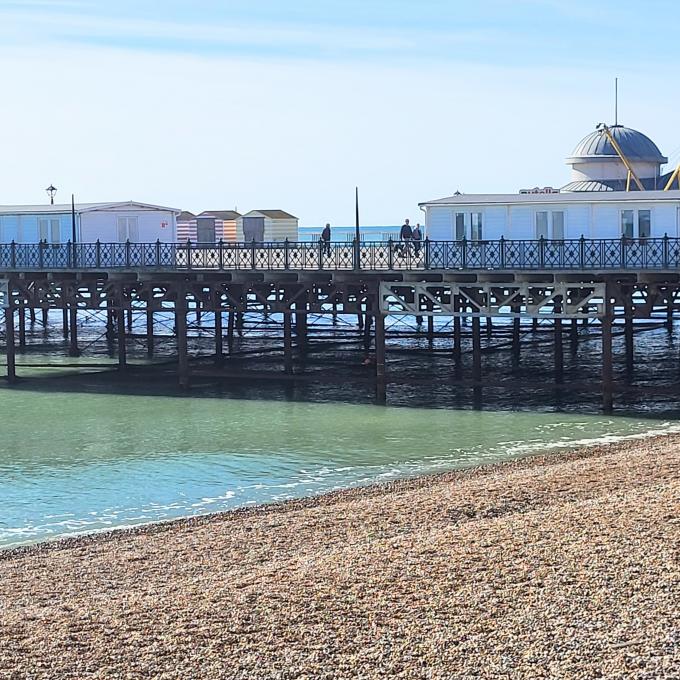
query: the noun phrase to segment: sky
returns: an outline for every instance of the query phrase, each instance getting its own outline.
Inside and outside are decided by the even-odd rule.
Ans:
[[[59,189],[56,200],[101,201],[135,200],[199,212],[220,209],[284,209],[298,216],[302,225],[354,223],[354,187],[359,186],[362,224],[390,225],[421,218],[417,203],[455,193],[512,193],[531,186],[560,186],[570,179],[564,160],[578,141],[600,122],[613,122],[613,81],[619,77],[619,122],[647,133],[676,166],[680,161],[680,91],[675,86],[680,67],[676,30],[680,20],[680,4],[668,1],[516,0],[286,0],[163,0],[0,0],[0,204],[46,203],[45,187],[52,183]]]

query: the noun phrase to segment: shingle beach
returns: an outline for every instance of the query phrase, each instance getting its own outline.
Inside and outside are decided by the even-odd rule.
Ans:
[[[680,678],[680,436],[666,436],[535,458],[274,505],[0,553],[0,678],[544,678]]]

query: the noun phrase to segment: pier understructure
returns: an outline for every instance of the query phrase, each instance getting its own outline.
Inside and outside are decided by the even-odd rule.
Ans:
[[[629,387],[614,381],[612,339],[614,329],[620,329],[625,339],[625,364],[632,373],[635,362],[635,325],[640,322],[659,319],[670,327],[680,306],[680,270],[661,261],[630,266],[590,264],[587,269],[574,265],[518,267],[499,262],[466,264],[431,261],[410,252],[407,262],[394,261],[394,244],[383,244],[390,257],[369,267],[357,267],[357,250],[344,244],[342,267],[326,261],[326,254],[303,261],[272,265],[270,247],[264,257],[257,253],[248,266],[230,267],[229,261],[188,267],[186,260],[106,263],[50,262],[0,263],[0,306],[4,307],[4,342],[6,349],[6,379],[11,385],[21,378],[16,356],[27,343],[27,320],[45,324],[60,310],[59,320],[70,356],[80,356],[79,319],[83,314],[97,315],[106,335],[116,348],[117,368],[122,374],[130,370],[127,349],[131,331],[130,315],[145,317],[142,335],[149,356],[153,356],[159,315],[171,318],[176,346],[175,370],[180,387],[189,389],[195,377],[230,378],[229,363],[235,337],[246,318],[276,319],[281,326],[281,342],[268,350],[282,355],[283,375],[294,379],[299,373],[298,358],[319,328],[311,319],[351,318],[351,328],[371,374],[377,403],[386,403],[390,384],[389,358],[390,319],[411,318],[420,337],[431,341],[445,337],[448,351],[459,368],[464,347],[471,347],[471,370],[442,377],[472,391],[476,400],[499,376],[484,371],[484,344],[497,333],[507,340],[509,373],[522,361],[531,363],[531,356],[523,355],[522,344],[526,325],[551,335],[554,375],[539,378],[552,380],[557,390],[579,379],[565,374],[564,344],[577,345],[582,326],[599,335],[601,370],[599,389],[604,412],[612,412],[616,393]],[[214,339],[213,351],[200,362],[188,351],[192,317],[205,326],[210,324]],[[446,331],[435,331],[434,317],[447,317]]]

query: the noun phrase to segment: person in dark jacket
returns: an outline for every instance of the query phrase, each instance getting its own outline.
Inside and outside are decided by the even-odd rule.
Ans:
[[[412,232],[412,239],[414,247],[414,251],[415,257],[419,255],[421,249],[422,233],[421,229],[420,224],[416,224],[416,226]]]
[[[408,219],[406,219],[400,230],[400,237],[401,243],[399,249],[399,253],[400,257],[405,257],[406,253],[409,252],[413,233]]]
[[[329,223],[327,223],[324,228],[321,234],[322,248],[322,254],[329,256],[331,255],[331,228]]]

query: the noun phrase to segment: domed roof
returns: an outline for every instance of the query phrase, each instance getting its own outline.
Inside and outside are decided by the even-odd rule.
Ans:
[[[662,164],[668,161],[662,154],[654,142],[641,132],[619,125],[609,127],[612,135],[619,145],[625,156],[632,161],[654,162]],[[572,153],[569,161],[607,157],[618,158],[618,155],[603,130],[595,130],[580,141]]]

